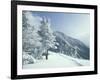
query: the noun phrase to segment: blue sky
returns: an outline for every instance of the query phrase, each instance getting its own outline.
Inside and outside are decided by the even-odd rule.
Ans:
[[[90,28],[90,15],[85,13],[84,14],[80,13],[71,13],[57,12],[40,12],[32,11],[32,14],[37,16],[44,17],[42,16],[49,18],[51,22],[51,28],[55,31],[59,31],[65,33],[65,34],[77,39],[81,40],[83,42],[88,46],[89,46],[90,30],[89,32]]]

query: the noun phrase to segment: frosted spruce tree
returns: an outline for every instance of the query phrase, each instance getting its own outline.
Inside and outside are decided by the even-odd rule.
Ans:
[[[79,55],[78,50],[81,50],[76,46],[73,48],[75,49],[74,56],[73,57],[82,59],[83,58]]]
[[[41,45],[41,41],[40,43],[41,38],[38,34],[39,27],[38,29],[39,25],[39,22],[38,24],[39,20],[37,18],[37,24],[36,21],[36,17],[33,16],[31,12],[23,11],[22,16],[22,20],[23,18],[22,23],[22,27],[23,25],[22,30],[22,39],[23,53],[23,64],[27,62],[27,63],[31,63],[35,61],[33,59],[38,57],[39,55],[39,53],[37,53],[38,49],[38,47],[42,46]]]
[[[42,54],[46,55],[46,59],[48,59],[48,50],[51,48],[55,48],[55,42],[56,40],[54,34],[53,36],[53,31],[52,31],[49,19],[48,19],[44,17],[43,17],[41,21],[41,24],[39,34],[41,36],[42,40],[41,39],[42,45],[42,49],[43,51],[41,55],[44,55]]]

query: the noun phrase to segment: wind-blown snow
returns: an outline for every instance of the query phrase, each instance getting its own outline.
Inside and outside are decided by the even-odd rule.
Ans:
[[[77,59],[73,58],[69,56],[64,55],[64,54],[59,53],[55,53],[50,51],[49,52],[48,60],[47,60],[44,58],[43,60],[39,60],[37,61],[33,64],[29,64],[23,65],[23,69],[29,69],[34,68],[32,69],[37,68],[56,68],[69,67],[82,66],[89,66],[89,60]]]

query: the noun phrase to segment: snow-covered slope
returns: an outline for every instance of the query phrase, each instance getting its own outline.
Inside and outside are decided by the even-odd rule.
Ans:
[[[81,41],[73,38],[61,32],[57,31],[55,32],[54,33],[55,37],[56,35],[56,42],[60,44],[55,46],[57,46],[57,49],[51,49],[51,50],[56,52],[60,52],[66,55],[72,56],[73,58],[73,56],[78,58],[89,59],[89,48]],[[74,54],[76,49],[78,54],[76,57]]]
[[[67,59],[69,59],[77,63],[78,65],[83,66],[88,66],[90,64],[89,60],[83,59],[74,58],[70,56],[67,56],[63,54],[60,54],[60,56],[62,56]]]
[[[32,69],[37,68],[58,68],[69,67],[82,66],[88,66],[89,64],[89,60],[76,59],[69,56],[63,55],[65,54],[58,53],[58,54],[54,52],[49,51],[49,53],[48,60],[47,60],[44,58],[43,60],[39,60],[37,61],[33,64],[27,64],[23,65],[23,69],[31,69],[34,68]]]

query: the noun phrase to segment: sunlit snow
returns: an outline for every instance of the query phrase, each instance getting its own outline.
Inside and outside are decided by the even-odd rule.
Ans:
[[[83,66],[89,66],[89,60],[77,59],[73,58],[69,56],[64,55],[64,54],[59,53],[55,53],[50,51],[49,52],[48,60],[47,60],[44,58],[43,60],[39,60],[37,61],[33,64],[27,64],[23,65],[23,69],[30,69],[34,68],[32,69],[37,68],[55,68],[58,67],[56,68],[69,67],[81,66],[85,65]]]

